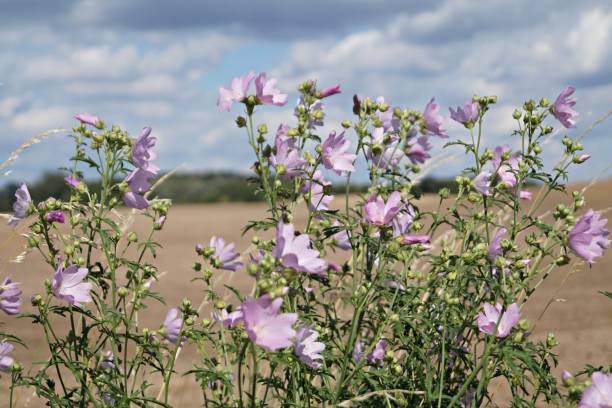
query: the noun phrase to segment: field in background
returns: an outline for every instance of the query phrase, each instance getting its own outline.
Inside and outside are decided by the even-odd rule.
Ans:
[[[568,267],[556,271],[541,287],[526,306],[525,313],[535,326],[532,336],[543,339],[549,332],[554,332],[560,344],[556,350],[559,356],[558,374],[563,368],[574,372],[588,364],[607,364],[612,362],[612,301],[597,293],[604,290],[612,291],[612,249],[591,268],[584,264],[575,273]],[[156,263],[163,275],[159,282],[153,283],[153,289],[162,293],[166,298],[168,307],[178,305],[184,297],[190,298],[195,306],[202,301],[202,283],[189,281],[196,275],[190,267],[196,259],[193,248],[196,241],[206,244],[212,235],[223,236],[226,240],[236,242],[240,251],[247,250],[252,234],[241,236],[242,227],[250,220],[265,217],[265,206],[261,203],[220,203],[216,204],[176,205],[171,209],[164,229],[157,237],[164,248],[159,251]],[[0,225],[0,238],[1,276],[12,274],[15,280],[23,283],[24,299],[43,291],[43,280],[51,277],[54,271],[44,264],[37,253],[30,253],[22,264],[9,262],[23,250],[24,240],[20,235],[25,223],[16,230]],[[27,366],[46,355],[40,329],[25,319],[8,318],[3,314],[0,321],[7,323],[7,330],[19,336],[29,345],[30,349],[16,348],[15,359]],[[176,408],[197,407],[200,400],[198,388],[192,377],[175,378],[172,402]],[[612,181],[605,181],[591,187],[586,191],[587,207],[601,210],[612,206]],[[162,322],[167,306],[154,305],[141,313],[141,319],[148,327],[157,328]],[[247,290],[252,280],[245,273],[225,273],[235,286]],[[193,350],[188,348],[181,356],[177,369],[184,370],[197,358]],[[436,196],[425,196],[417,204],[424,209],[433,209],[437,202]],[[134,228],[140,235],[144,234],[146,224],[142,218],[136,218]],[[561,195],[550,195],[544,208],[551,208],[559,202]],[[18,407],[23,407],[29,396],[22,391]],[[542,318],[538,317],[552,298],[552,303]],[[295,223],[303,225],[305,214],[301,213]],[[5,393],[5,379],[0,384],[0,396]],[[343,259],[341,252],[334,256],[337,261]],[[38,407],[40,403],[30,402],[29,406]],[[25,309],[31,307],[26,300]],[[576,189],[584,186],[572,186]]]

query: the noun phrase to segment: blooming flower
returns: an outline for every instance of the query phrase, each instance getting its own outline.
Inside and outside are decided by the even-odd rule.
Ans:
[[[388,344],[386,340],[382,339],[377,342],[372,352],[368,354],[367,358],[369,362],[373,363],[381,361],[383,361]]]
[[[405,153],[413,165],[419,163],[421,164],[431,157],[428,152],[432,147],[432,145],[428,143],[428,138],[424,136],[418,138],[415,142],[411,144],[405,149]]]
[[[54,296],[61,300],[63,300],[74,306],[80,307],[81,303],[92,302],[90,292],[92,288],[92,283],[83,281],[86,277],[88,273],[88,269],[74,264],[63,270],[61,258],[58,263],[58,268],[52,279],[52,289]]]
[[[243,312],[245,329],[251,341],[269,351],[275,351],[292,345],[292,339],[296,336],[296,332],[292,327],[296,322],[298,317],[296,313],[278,313],[283,302],[282,298],[271,299],[269,295],[265,295],[256,300],[252,299],[248,299],[242,304],[241,308]]]
[[[400,128],[400,119],[396,117],[393,112],[393,108],[389,107],[385,112],[378,110],[376,111],[376,115],[379,119],[385,132],[392,131],[398,131]],[[376,103],[380,105],[382,104],[386,104],[385,98],[381,96],[376,99]]]
[[[347,230],[343,229],[333,235],[332,236],[333,241],[335,246],[343,250],[350,250],[352,247],[350,240],[350,238]],[[333,226],[337,226],[339,225],[336,221]]]
[[[212,312],[211,315],[213,320],[222,322],[224,327],[229,328],[236,326],[239,322],[243,321],[243,313],[241,309],[228,313],[226,309],[222,309],[219,313]]]
[[[551,108],[552,113],[559,121],[566,128],[575,128],[575,122],[572,118],[578,115],[578,112],[571,108],[576,104],[576,99],[568,97],[573,94],[575,90],[572,86],[566,86],[558,96],[555,102]]]
[[[356,342],[353,349],[352,356],[355,362],[358,363],[363,359],[364,355],[363,349],[363,345],[361,341],[356,341]]]
[[[450,117],[457,122],[462,124],[466,127],[469,128],[473,127],[474,123],[478,120],[479,116],[479,104],[471,100],[464,103],[463,107],[459,106],[454,111],[453,108],[449,108],[450,113]]]
[[[73,188],[77,188],[79,186],[80,182],[80,181],[71,175],[69,175],[64,178],[64,179],[66,183],[67,184]]]
[[[285,224],[281,221],[277,226],[276,237],[276,245],[272,253],[273,257],[279,258],[284,267],[292,268],[298,271],[316,275],[324,275],[327,270],[327,262],[319,258],[320,252],[311,248],[311,242],[308,234],[303,234],[296,236],[294,234],[294,226],[291,224]]]
[[[13,345],[3,340],[0,344],[0,371],[5,372],[9,372],[14,363],[14,359],[7,355],[12,352],[14,348]]]
[[[607,408],[612,407],[612,374],[606,374],[599,372],[592,373],[591,379],[592,385],[584,390],[579,406],[579,408]]]
[[[54,222],[58,222],[62,224],[65,222],[65,216],[62,210],[55,210],[50,212],[49,212],[46,217],[47,221],[52,223]]]
[[[137,168],[128,175],[125,180],[128,184],[130,191],[123,194],[123,200],[127,207],[138,209],[148,209],[149,203],[143,195],[149,191],[151,187],[150,179],[154,177],[156,174],[148,170]]]
[[[248,89],[252,81],[255,77],[255,72],[252,70],[242,77],[234,78],[231,85],[231,89],[227,89],[223,87],[219,87],[219,95],[217,105],[220,111],[229,111],[234,102],[238,103],[243,101],[247,96]]]
[[[423,113],[423,117],[425,130],[425,135],[435,135],[443,138],[449,137],[441,127],[443,122],[443,118],[439,114],[440,107],[435,102],[435,98],[432,98],[428,104],[427,104]]]
[[[403,236],[402,241],[403,244],[411,245],[416,244],[422,244],[428,247],[431,242],[431,238],[429,235],[425,234],[408,234]]]
[[[338,85],[332,86],[320,91],[319,97],[321,98],[325,98],[333,95],[341,93],[341,88],[339,84]]]
[[[80,113],[76,115],[75,114],[74,118],[78,120],[83,124],[88,124],[95,127],[100,128],[102,127],[102,123],[100,119],[96,116],[92,115],[88,113]]]
[[[392,221],[393,237],[396,238],[400,236],[405,235],[408,231],[413,222],[415,214],[415,209],[411,206],[407,206],[407,208],[405,211],[401,211],[394,217]]]
[[[365,221],[371,224],[382,226],[388,225],[404,206],[401,202],[401,194],[395,190],[389,197],[386,203],[384,201],[382,197],[375,194],[372,195],[364,207],[365,217],[364,216]]]
[[[167,314],[163,323],[164,336],[171,344],[176,344],[182,327],[183,322],[182,315],[180,309],[176,308],[172,308],[168,310]]]
[[[503,255],[503,250],[501,247],[501,242],[503,237],[508,231],[506,228],[502,227],[495,230],[494,236],[489,245],[488,253],[488,257],[492,262],[498,257]]]
[[[158,167],[153,165],[151,162],[157,158],[157,155],[153,149],[156,143],[156,138],[151,136],[151,127],[145,127],[135,142],[132,148],[132,161],[134,165],[142,170],[146,170],[154,174],[155,174],[159,171]]]
[[[484,312],[479,313],[477,317],[477,323],[480,331],[487,334],[494,335],[501,338],[506,337],[510,332],[512,328],[516,325],[520,318],[520,311],[517,303],[512,303],[502,314],[502,305],[498,303],[494,306],[488,303],[484,303]]]
[[[606,238],[609,234],[609,230],[605,226],[609,220],[601,218],[601,214],[589,209],[578,221],[571,230],[569,236],[568,245],[577,255],[591,264],[593,263],[595,258],[603,255],[603,249],[607,248],[610,244],[610,240]]]
[[[230,243],[226,245],[224,239],[221,237],[212,236],[210,240],[209,247],[215,250],[214,255],[215,259],[214,264],[217,268],[233,271],[235,271],[243,266],[239,259],[240,255],[235,249],[235,243]]]
[[[371,161],[373,165],[379,169],[385,169],[389,167],[396,167],[404,154],[402,150],[399,146],[399,138],[396,134],[389,137],[389,143],[385,144],[385,133],[384,128],[380,127],[374,129],[372,132],[372,146],[366,149],[366,157]]]
[[[335,131],[332,131],[322,145],[322,163],[327,169],[332,170],[338,175],[340,175],[344,172],[351,172],[355,170],[353,164],[358,155],[346,152],[350,146],[350,142],[344,138],[344,131],[337,136]]]
[[[32,200],[31,199],[30,194],[27,187],[25,183],[22,183],[20,187],[16,190],[15,194],[16,200],[13,206],[14,215],[8,220],[8,225],[15,226],[23,219],[26,217],[28,208]]]
[[[317,170],[313,175],[312,183],[308,181],[305,182],[301,188],[301,192],[309,197],[308,204],[310,211],[328,211],[330,202],[334,199],[334,195],[325,195],[325,187],[332,184],[324,178],[320,171]]]
[[[10,277],[6,277],[0,284],[0,310],[4,311],[8,315],[15,315],[19,313],[19,308],[21,304],[20,295],[21,297],[22,292],[19,288],[20,283],[12,281]]]
[[[483,170],[475,177],[474,182],[475,189],[482,194],[486,196],[491,196],[490,185],[490,181],[492,174],[489,170]]]
[[[501,181],[509,187],[514,187],[517,181],[516,177],[519,167],[519,160],[516,155],[512,155],[507,161],[504,161],[502,156],[511,149],[507,146],[497,146],[494,152],[493,165]]]
[[[321,362],[317,361],[323,359],[322,353],[325,348],[325,344],[321,342],[316,341],[319,336],[319,333],[307,326],[303,325],[298,328],[296,335],[295,352],[300,360],[311,368],[317,369],[321,367]]]
[[[266,79],[266,73],[260,73],[255,81],[256,91],[256,95],[261,103],[270,105],[281,106],[285,104],[287,100],[288,95],[280,93],[280,90],[276,87],[277,79]]]
[[[306,161],[300,157],[299,151],[293,148],[293,140],[289,139],[285,139],[277,137],[275,152],[270,158],[270,162],[274,165],[278,174],[285,180],[299,175],[303,173],[304,168]]]

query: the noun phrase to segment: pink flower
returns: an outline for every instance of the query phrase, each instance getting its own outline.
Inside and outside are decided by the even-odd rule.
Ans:
[[[320,91],[319,97],[322,99],[333,95],[341,93],[341,88],[339,84],[338,85],[332,86]]]
[[[322,163],[327,169],[332,170],[338,175],[340,175],[344,172],[351,172],[355,170],[353,164],[358,155],[346,152],[350,146],[350,142],[344,138],[344,131],[337,136],[335,131],[332,131],[322,145]]]
[[[8,315],[15,315],[19,313],[19,308],[21,304],[20,295],[21,297],[22,292],[19,288],[20,283],[11,281],[10,277],[6,277],[0,284],[0,310],[4,311]]]
[[[430,154],[427,152],[432,149],[432,145],[428,143],[428,138],[424,136],[418,138],[415,143],[409,144],[405,152],[410,161],[414,164],[420,163],[420,164],[424,163],[427,159],[431,158]]]
[[[343,250],[350,250],[352,247],[349,235],[347,230],[343,229],[333,235],[332,236],[333,242],[335,246]],[[337,226],[339,225],[336,221],[333,226]]]
[[[155,173],[143,169],[137,168],[129,174],[125,180],[128,184],[130,189],[128,192],[123,194],[123,200],[127,207],[138,209],[144,209],[148,208],[149,204],[144,195],[146,193],[150,190],[151,186],[150,180],[155,176]]]
[[[495,148],[493,163],[496,172],[502,182],[509,187],[515,187],[517,180],[517,175],[519,168],[519,160],[514,154],[505,162],[502,157],[506,152],[510,151],[509,146],[499,146]]]
[[[277,79],[271,79],[267,80],[266,73],[260,73],[255,81],[256,89],[256,93],[257,97],[262,104],[281,106],[285,104],[287,100],[288,95],[280,93],[280,90],[276,87]]]
[[[483,170],[475,177],[474,182],[475,189],[482,194],[486,196],[491,196],[490,185],[490,181],[492,174],[489,170]]]
[[[352,356],[355,362],[358,363],[363,359],[364,355],[362,342],[358,340],[355,344],[353,349]]]
[[[313,176],[312,182],[306,181],[300,190],[303,194],[311,196],[308,202],[309,209],[312,211],[325,211],[329,210],[329,205],[335,196],[331,195],[325,195],[325,187],[330,186],[332,183],[324,178],[320,171],[316,170]]]
[[[502,305],[498,303],[495,307],[488,303],[484,303],[484,312],[479,313],[477,317],[477,323],[480,331],[487,334],[494,335],[501,338],[508,336],[512,328],[516,325],[520,318],[520,311],[517,303],[512,303],[502,314]]]
[[[575,162],[573,163],[581,164],[590,159],[591,157],[591,155],[587,154],[582,154],[574,157],[573,161]]]
[[[324,358],[321,354],[325,348],[325,344],[317,341],[319,333],[307,326],[303,325],[298,328],[296,335],[295,352],[299,359],[308,366],[315,369],[321,368],[322,363],[316,360],[321,360]]]
[[[113,352],[110,350],[106,352],[105,352],[99,364],[103,369],[111,370],[115,368],[114,360],[114,356]]]
[[[62,210],[55,210],[50,212],[46,215],[46,220],[51,223],[56,222],[63,224],[65,223],[65,216]]]
[[[164,332],[164,336],[171,344],[176,344],[182,328],[183,323],[182,314],[179,308],[172,308],[168,310],[167,314],[163,323]]]
[[[599,372],[594,372],[591,377],[592,385],[584,391],[578,408],[607,408],[612,407],[612,374],[606,374]]]
[[[528,201],[532,199],[532,193],[529,191],[525,190],[521,190],[519,193],[519,198]]]
[[[13,205],[13,209],[14,213],[8,222],[8,225],[15,226],[23,219],[26,217],[28,208],[29,208],[31,202],[32,202],[29,191],[25,183],[22,183],[20,187],[16,190],[15,194],[16,200]]]
[[[381,127],[379,128],[375,128],[372,132],[372,146],[366,149],[366,155],[373,165],[379,169],[385,169],[389,167],[396,167],[404,154],[402,150],[399,146],[399,137],[396,135],[389,136],[389,143],[385,144],[385,129]]]
[[[428,104],[427,104],[423,113],[423,117],[425,130],[425,135],[434,135],[438,136],[442,138],[448,138],[448,136],[445,132],[441,127],[443,122],[443,118],[439,114],[440,107],[435,102],[435,98],[432,98]]]
[[[222,309],[219,313],[211,312],[211,317],[212,315],[213,320],[222,322],[223,326],[227,328],[235,327],[239,322],[243,321],[243,313],[241,309],[228,313],[226,309]]]
[[[496,230],[493,238],[490,243],[488,251],[488,257],[492,262],[498,257],[503,255],[503,250],[501,246],[501,242],[504,236],[508,231],[506,228],[502,227]]]
[[[578,116],[578,112],[571,108],[576,104],[576,99],[570,98],[568,97],[573,94],[575,90],[572,86],[566,86],[558,96],[555,102],[551,108],[552,113],[561,123],[565,128],[575,128],[575,121],[571,118]]]
[[[387,350],[388,345],[387,341],[384,339],[380,339],[382,340],[378,341],[374,348],[372,352],[368,354],[367,358],[369,362],[373,363],[383,361],[385,356],[386,348]]]
[[[462,107],[457,107],[455,111],[453,108],[449,108],[451,118],[457,122],[462,124],[468,128],[472,128],[475,123],[479,118],[479,104],[471,100],[465,103]]]
[[[51,288],[55,297],[77,307],[81,307],[81,303],[91,302],[92,300],[90,293],[93,284],[89,282],[83,282],[88,273],[88,269],[74,264],[69,266],[63,270],[61,259],[58,262],[58,268],[52,279],[52,284]]]
[[[311,248],[311,242],[308,234],[303,234],[296,236],[294,234],[294,226],[291,224],[285,224],[281,221],[277,226],[276,237],[276,245],[271,254],[280,260],[283,266],[302,272],[315,275],[324,275],[327,271],[328,266],[326,261],[319,258],[320,252]]]
[[[136,167],[150,172],[156,174],[159,170],[159,168],[151,163],[157,156],[153,149],[156,143],[156,138],[151,136],[151,127],[145,127],[135,142],[132,148],[132,161]]]
[[[401,194],[395,190],[389,197],[388,201],[385,203],[382,197],[375,194],[373,194],[365,205],[364,208],[365,215],[364,220],[368,223],[380,226],[388,225],[404,206],[401,202]]]
[[[402,241],[403,244],[411,245],[416,244],[422,244],[428,247],[431,242],[431,238],[429,235],[423,234],[408,234],[403,236]]]
[[[79,186],[80,182],[80,181],[71,175],[69,175],[64,178],[64,179],[66,183],[67,184],[73,188],[77,188]]]
[[[404,235],[408,233],[409,229],[413,222],[415,214],[414,208],[411,206],[407,206],[407,211],[401,211],[394,217],[392,221],[393,237],[395,238]]]
[[[301,175],[307,162],[301,158],[298,150],[293,148],[294,141],[291,139],[285,139],[277,135],[275,153],[270,156],[270,161],[275,167],[276,171],[282,179],[288,180],[287,179]]]
[[[96,116],[92,115],[88,113],[80,113],[76,115],[75,114],[75,119],[79,120],[82,124],[88,124],[97,128],[102,128],[103,126],[102,121]]]
[[[392,131],[396,132],[396,131],[400,130],[400,119],[394,116],[393,109],[390,105],[384,113],[379,110],[376,111],[376,116],[380,119],[383,128],[385,132]],[[376,99],[376,104],[386,104],[385,98],[381,96]]]
[[[252,69],[244,76],[233,79],[231,89],[227,89],[223,87],[219,87],[219,95],[217,105],[220,111],[229,111],[233,103],[238,103],[243,101],[247,96],[248,89],[252,81],[255,77],[255,73]]]
[[[11,369],[14,363],[14,359],[7,355],[12,352],[14,348],[11,344],[3,340],[0,344],[0,371],[5,372],[10,372]]]
[[[245,329],[251,341],[269,351],[274,351],[291,346],[297,332],[292,327],[296,322],[298,317],[296,313],[278,313],[283,302],[282,298],[271,299],[269,295],[265,295],[256,300],[250,298],[242,304],[241,309],[243,312]]]
[[[243,266],[239,259],[240,255],[235,249],[235,244],[233,243],[225,244],[224,238],[212,236],[210,240],[209,247],[214,249],[214,255],[215,259],[212,263],[218,268],[231,271],[235,271]],[[217,266],[217,261],[219,266]]]
[[[577,255],[591,264],[594,262],[594,259],[603,255],[603,250],[607,248],[610,244],[610,240],[606,238],[609,234],[609,230],[605,227],[608,221],[607,219],[601,218],[601,214],[589,209],[578,221],[573,227],[569,234],[568,245]]]

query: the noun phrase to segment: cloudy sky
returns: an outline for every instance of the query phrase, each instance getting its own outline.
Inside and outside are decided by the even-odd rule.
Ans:
[[[72,127],[74,112],[96,113],[108,123],[118,123],[135,134],[145,125],[152,126],[159,140],[160,165],[167,170],[180,165],[196,170],[231,169],[245,172],[252,160],[242,132],[233,126],[234,113],[218,113],[216,106],[217,87],[250,69],[265,71],[279,80],[279,87],[291,96],[285,108],[264,108],[258,118],[272,129],[281,121],[290,122],[298,82],[313,77],[323,86],[341,83],[344,93],[329,100],[327,130],[339,127],[340,120],[351,117],[351,95],[384,96],[394,104],[420,109],[434,95],[445,111],[476,94],[496,94],[499,98],[485,128],[487,145],[518,142],[510,136],[514,124],[510,112],[527,98],[555,97],[566,84],[575,85],[580,115],[578,127],[568,134],[576,136],[612,108],[612,3],[592,1],[523,0],[501,1],[314,0],[303,2],[283,0],[236,0],[214,1],[188,0],[0,0],[0,137],[0,157],[4,157],[32,135],[53,127]],[[19,158],[9,179],[31,180],[44,169],[57,169],[71,150],[70,145],[57,138],[34,147]],[[609,176],[612,151],[612,118],[586,137],[584,144],[594,158],[573,174],[576,181],[605,171]],[[452,175],[465,163],[461,150],[456,150],[434,174]],[[466,137],[465,131],[449,122],[445,125],[452,137]],[[560,154],[559,142],[547,146],[549,164]]]

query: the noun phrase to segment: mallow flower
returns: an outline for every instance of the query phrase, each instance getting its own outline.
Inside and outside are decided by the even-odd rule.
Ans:
[[[432,145],[428,142],[428,138],[425,136],[420,137],[414,142],[408,145],[405,149],[405,154],[414,165],[418,163],[422,164],[428,159],[432,156],[427,152],[432,149]]]
[[[219,111],[229,111],[233,103],[238,103],[243,101],[247,97],[248,89],[255,76],[255,72],[251,69],[247,74],[242,77],[234,78],[231,85],[231,89],[227,89],[223,87],[219,87],[219,94],[217,104]]]
[[[65,223],[65,216],[63,211],[59,210],[53,210],[46,215],[46,220],[51,223],[56,222],[63,224]]]
[[[135,142],[132,148],[132,161],[137,168],[151,172],[155,174],[159,171],[158,167],[152,164],[152,161],[156,159],[157,155],[153,149],[155,146],[157,139],[151,135],[151,127],[145,127]]]
[[[591,383],[593,384],[584,390],[579,406],[579,408],[607,408],[612,407],[612,374],[606,374],[599,372],[594,372],[591,377]]]
[[[222,309],[219,313],[211,312],[211,316],[214,321],[218,321],[222,323],[225,328],[230,328],[234,327],[243,320],[243,313],[241,309],[240,309],[228,313],[227,309]]]
[[[164,337],[172,344],[176,344],[183,324],[182,314],[179,308],[172,308],[168,310],[168,311],[163,324],[164,333]]]
[[[274,249],[271,254],[281,261],[282,265],[288,268],[292,268],[298,271],[314,275],[325,275],[328,265],[326,261],[320,258],[320,252],[311,248],[312,244],[307,234],[294,235],[295,230],[293,224],[285,224],[281,221],[277,226],[276,237],[276,244]]]
[[[361,341],[357,340],[355,343],[352,353],[352,356],[355,362],[358,363],[362,360],[364,356],[363,345]]]
[[[263,104],[269,105],[282,106],[286,103],[288,95],[286,94],[282,94],[276,86],[277,80],[275,79],[267,79],[266,74],[267,73],[261,72],[255,81],[256,91],[256,95],[259,101]]]
[[[580,257],[590,264],[594,263],[594,259],[603,255],[603,250],[607,248],[610,244],[610,240],[606,238],[609,234],[609,230],[606,227],[608,220],[601,217],[601,214],[590,209],[582,216],[581,216],[570,232],[568,242],[569,247]]]
[[[384,360],[386,350],[388,346],[388,345],[387,341],[383,338],[377,342],[374,348],[371,353],[368,354],[367,358],[370,363],[374,363],[379,362]]]
[[[389,167],[396,167],[404,154],[402,150],[399,146],[400,141],[398,135],[390,135],[388,138],[388,143],[385,143],[385,131],[383,127],[379,127],[374,129],[373,129],[371,137],[371,146],[366,148],[366,156],[372,163],[372,165],[379,169],[386,169]]]
[[[499,178],[507,187],[515,187],[517,180],[516,176],[519,169],[519,160],[517,156],[513,155],[506,161],[503,160],[503,155],[511,150],[509,146],[497,146],[494,152],[493,164]]]
[[[490,185],[490,181],[493,173],[487,170],[483,170],[473,179],[475,190],[486,196],[491,196]]]
[[[64,180],[68,186],[69,185],[71,187],[77,189],[81,182],[72,175],[69,175],[65,177]]]
[[[81,303],[87,303],[92,301],[90,293],[92,287],[92,283],[84,281],[88,273],[88,269],[74,264],[69,266],[65,269],[63,269],[61,258],[58,262],[58,268],[52,279],[51,289],[55,297],[77,307],[81,307]]]
[[[151,188],[151,184],[150,180],[155,176],[155,173],[144,169],[137,168],[127,176],[125,180],[128,183],[129,191],[123,194],[123,200],[126,206],[137,209],[148,209],[149,203],[144,196]]]
[[[96,116],[92,115],[88,113],[80,113],[76,115],[73,117],[83,124],[87,124],[97,128],[101,128],[102,126],[102,121]]]
[[[393,107],[389,106],[386,111],[383,112],[379,110],[376,111],[376,115],[381,122],[383,128],[386,133],[390,131],[395,132],[399,130],[401,125],[400,119],[395,116],[393,112]],[[381,96],[376,99],[376,103],[379,105],[385,104],[388,105],[384,97]]]
[[[432,98],[426,106],[423,113],[424,129],[424,133],[427,135],[434,135],[438,136],[442,138],[448,138],[448,136],[445,132],[441,127],[443,122],[443,118],[439,115],[440,107],[435,102],[435,98]]]
[[[477,317],[477,323],[480,331],[487,334],[494,335],[497,337],[502,338],[507,336],[520,319],[520,311],[517,303],[512,303],[502,314],[502,305],[498,303],[494,306],[488,303],[483,304],[484,312],[479,313]]]
[[[495,230],[494,235],[489,245],[488,253],[488,257],[490,261],[494,261],[498,257],[503,255],[503,250],[501,246],[501,242],[504,236],[508,231],[506,228],[502,227]]]
[[[337,94],[341,93],[341,88],[339,84],[338,85],[332,86],[331,86],[320,91],[319,95],[318,95],[321,99]]]
[[[325,194],[325,187],[330,186],[332,183],[325,179],[320,171],[318,169],[313,175],[312,182],[306,181],[301,187],[300,191],[307,196],[309,209],[312,211],[325,211],[329,210],[329,205],[335,196]]]
[[[347,152],[351,143],[344,137],[344,132],[338,134],[334,131],[332,131],[322,145],[322,162],[325,167],[326,168],[333,171],[338,175],[342,175],[344,173],[354,171],[354,162],[357,157],[357,155]]]
[[[376,194],[373,194],[364,206],[364,211],[365,213],[364,220],[368,223],[379,226],[384,226],[388,225],[404,206],[401,201],[401,194],[395,190],[389,197],[386,203],[382,197]]]
[[[209,245],[210,248],[214,249],[213,260],[213,265],[218,268],[231,271],[235,271],[243,266],[239,259],[240,255],[235,249],[235,244],[233,243],[226,244],[224,239],[221,237],[212,236],[210,240]]]
[[[408,233],[409,229],[413,222],[415,214],[415,209],[411,206],[407,206],[405,210],[400,211],[393,219],[392,221],[393,237],[396,238],[404,235]]]
[[[479,104],[472,100],[465,102],[463,107],[459,106],[454,111],[452,107],[449,109],[450,113],[450,117],[457,122],[462,124],[468,129],[473,127],[475,123],[479,118]]]
[[[572,108],[576,103],[576,99],[568,97],[574,93],[575,89],[570,86],[568,86],[561,91],[551,109],[552,114],[554,115],[565,128],[575,128],[575,121],[571,118],[578,116],[578,112],[577,112]]]
[[[301,158],[298,150],[293,147],[293,140],[277,137],[275,145],[275,153],[270,156],[270,161],[281,178],[285,180],[299,175],[303,173],[306,160]]]
[[[306,325],[302,325],[297,329],[295,340],[295,350],[296,354],[301,361],[313,369],[317,369],[321,367],[321,362],[316,360],[321,360],[324,358],[321,354],[325,348],[325,343],[315,341],[319,338],[319,333]]]
[[[10,277],[6,277],[0,284],[0,309],[8,315],[15,315],[19,313],[19,308],[21,304],[20,295],[21,297],[22,292],[19,287],[20,283],[12,281]]]
[[[7,355],[12,352],[14,348],[13,345],[4,340],[0,344],[0,371],[5,372],[10,372],[11,368],[14,363],[14,359]]]
[[[429,248],[429,246],[431,242],[431,238],[429,235],[425,234],[407,234],[402,237],[402,241],[401,242],[408,245],[421,244],[427,248]]]
[[[15,193],[16,200],[13,206],[13,213],[12,217],[8,220],[8,225],[15,226],[23,219],[26,217],[28,208],[31,202],[32,202],[29,191],[25,183],[22,183]]]
[[[279,313],[281,307],[283,302],[282,298],[271,299],[267,294],[257,299],[248,299],[242,304],[241,308],[243,315],[244,327],[251,341],[257,345],[269,351],[274,351],[291,346],[297,332],[292,327],[296,322],[298,317],[296,313]]]

